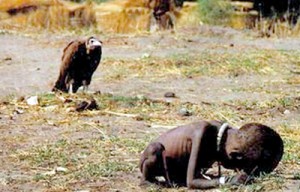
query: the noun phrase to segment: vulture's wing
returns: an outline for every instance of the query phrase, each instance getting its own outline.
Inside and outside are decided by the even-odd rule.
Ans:
[[[80,55],[80,47],[84,42],[76,40],[71,42],[70,42],[63,51],[62,62],[62,63],[61,67],[60,72],[64,80],[65,80],[66,77],[68,73],[76,64],[76,60]]]
[[[62,61],[62,62],[58,79],[57,80],[53,89],[53,90],[57,89],[62,91],[67,92],[66,79],[70,70],[71,70],[75,63],[74,60],[75,60],[77,56],[77,52],[79,51],[79,48],[82,43],[83,42],[79,41],[76,40],[71,42],[64,48],[63,52]]]
[[[62,61],[62,62],[65,67],[67,68],[71,67],[68,65],[71,65],[76,58],[77,54],[75,54],[79,51],[79,47],[83,42],[76,40],[71,42],[64,48],[63,52]]]

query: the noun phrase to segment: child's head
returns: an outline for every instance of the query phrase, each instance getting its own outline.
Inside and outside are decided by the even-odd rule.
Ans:
[[[230,168],[235,168],[240,170],[244,170],[248,174],[257,175],[262,172],[268,173],[274,170],[278,164],[282,157],[283,153],[283,142],[279,135],[275,131],[268,127],[264,125],[256,123],[250,123],[244,125],[237,131],[232,134],[228,134],[228,138],[225,147],[228,158],[228,163]]]

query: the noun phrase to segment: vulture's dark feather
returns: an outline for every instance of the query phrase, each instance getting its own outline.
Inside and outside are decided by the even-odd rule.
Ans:
[[[79,87],[84,86],[84,88],[87,88],[91,81],[92,76],[94,72],[97,68],[100,62],[102,53],[102,42],[93,37],[91,37],[84,41],[75,40],[71,42],[67,45],[63,51],[62,62],[60,70],[59,76],[52,90],[55,91],[59,90],[63,92],[67,92],[70,91],[74,93],[78,90]]]

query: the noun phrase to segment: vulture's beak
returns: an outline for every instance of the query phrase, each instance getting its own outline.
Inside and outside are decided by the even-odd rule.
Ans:
[[[92,46],[102,46],[102,42],[96,40],[92,42]]]

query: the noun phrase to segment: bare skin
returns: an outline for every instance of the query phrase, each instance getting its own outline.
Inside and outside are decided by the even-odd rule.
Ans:
[[[174,183],[177,185],[185,185],[189,188],[194,189],[203,189],[214,188],[226,182],[229,184],[236,185],[245,184],[249,178],[247,174],[242,172],[230,178],[223,178],[223,182],[218,178],[208,179],[205,175],[207,169],[211,167],[215,161],[219,161],[226,168],[238,170],[243,170],[243,166],[241,162],[242,156],[239,152],[238,144],[242,141],[235,136],[239,134],[239,130],[228,126],[220,141],[221,141],[219,152],[217,149],[217,142],[216,140],[219,130],[223,123],[216,121],[200,121],[200,122],[178,127],[163,134],[148,146],[142,155],[140,164],[142,175],[141,183],[152,182],[156,182],[155,176],[165,176],[167,185]]]
[[[162,135],[149,145],[157,149],[157,143],[161,143],[165,148],[165,152],[164,150],[166,161],[168,162],[166,168],[160,172],[161,176],[169,175],[168,185],[171,185],[171,181],[181,185],[186,185],[190,188],[211,188],[219,185],[219,180],[217,179],[207,180],[200,176],[207,168],[211,167],[217,158],[216,145],[216,141],[208,138],[212,137],[217,138],[218,129],[222,124],[219,122],[209,122],[201,121],[201,122],[179,127],[171,130]],[[155,162],[147,163],[145,160],[142,164],[144,169],[142,170],[143,176],[142,181],[154,181],[157,174],[150,174],[156,164]],[[146,148],[144,155],[154,159],[159,160],[159,158],[155,158],[156,153],[149,154]]]

